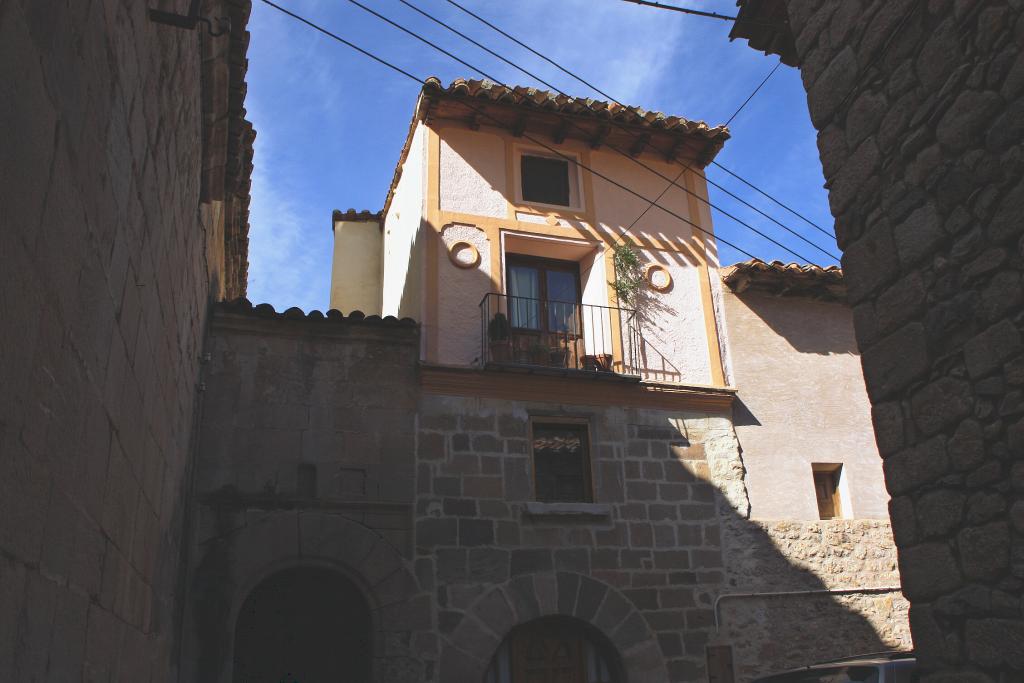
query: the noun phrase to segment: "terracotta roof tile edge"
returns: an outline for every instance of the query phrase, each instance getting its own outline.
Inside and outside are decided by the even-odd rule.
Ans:
[[[813,264],[784,263],[778,260],[767,262],[757,259],[751,259],[720,269],[722,282],[734,292],[738,294],[752,287],[764,290],[774,291],[778,294],[800,294],[816,296],[826,300],[845,301],[846,286],[842,269],[838,266],[830,266],[824,267]]]
[[[411,318],[406,317],[401,319],[391,316],[366,315],[360,311],[351,311],[347,316],[336,309],[331,309],[324,313],[315,309],[306,313],[297,307],[291,307],[282,312],[278,312],[270,303],[263,303],[254,305],[247,299],[243,297],[229,301],[225,301],[217,303],[217,309],[224,312],[247,315],[255,317],[283,319],[290,320],[305,320],[347,324],[360,324],[393,327],[416,328],[419,324]]]
[[[572,115],[593,117],[614,120],[620,125],[657,130],[705,138],[714,147],[711,157],[715,155],[730,136],[729,129],[723,125],[712,127],[705,122],[643,109],[639,107],[555,93],[530,87],[499,85],[488,79],[474,79],[456,78],[445,88],[439,77],[431,76],[424,80],[416,104],[413,117],[404,143],[380,214],[383,220],[387,215],[405,163],[417,125],[426,115],[425,101],[438,96],[475,98],[495,103],[504,103],[528,109],[561,112]]]
[[[379,221],[382,216],[381,212],[372,212],[367,210],[357,211],[353,208],[349,208],[344,212],[338,209],[334,209],[332,213],[332,231],[335,222],[341,221],[350,222],[362,222]]]

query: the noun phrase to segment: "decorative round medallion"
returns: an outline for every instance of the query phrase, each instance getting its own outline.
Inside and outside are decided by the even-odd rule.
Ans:
[[[470,243],[465,241],[460,241],[451,245],[449,249],[449,257],[452,263],[457,267],[465,269],[475,268],[479,264],[481,259],[480,254],[476,247]]]
[[[645,277],[649,287],[654,290],[660,292],[665,292],[671,289],[673,282],[670,273],[662,266],[658,264],[651,264],[646,268]]]

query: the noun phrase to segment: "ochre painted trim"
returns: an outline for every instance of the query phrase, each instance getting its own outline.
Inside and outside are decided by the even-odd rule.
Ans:
[[[697,200],[696,173],[692,168],[684,174],[686,187],[689,191],[687,197],[690,219],[707,232],[693,237],[699,243],[700,271],[698,276],[702,307],[704,315],[712,385],[725,386],[724,368],[721,355],[718,331],[710,280],[711,275],[708,263],[707,244],[713,229],[708,214],[707,221]]]
[[[439,333],[439,250],[441,243],[442,222],[440,208],[440,139],[436,131],[428,126],[426,213],[428,229],[420,231],[425,243],[426,264],[424,270],[426,309],[423,319],[424,337],[426,341],[425,359],[437,361],[438,357]]]
[[[736,393],[733,389],[645,382],[631,382],[585,376],[528,374],[426,364],[420,364],[419,375],[421,390],[428,394],[499,399],[577,405],[597,405],[653,408],[671,410],[725,411],[731,408]]]

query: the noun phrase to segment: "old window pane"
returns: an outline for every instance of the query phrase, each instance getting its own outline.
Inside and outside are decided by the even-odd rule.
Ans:
[[[571,424],[533,423],[533,452],[536,492],[536,500],[546,502],[587,502],[591,501],[589,456],[586,429],[585,425]]]

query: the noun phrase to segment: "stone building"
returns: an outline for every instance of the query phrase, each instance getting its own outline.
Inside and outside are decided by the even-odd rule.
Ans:
[[[818,142],[845,273],[887,487],[892,496],[891,512],[918,659],[932,683],[1024,680],[1024,464],[1024,376],[1022,359],[1024,232],[1024,139],[1024,8],[1018,1],[814,0],[742,0],[734,35],[800,69]]]
[[[4,131],[0,164],[0,581],[0,681],[172,681],[181,624],[184,534],[194,452],[198,381],[210,304],[245,293],[249,183],[254,133],[244,111],[248,0],[204,0],[200,16],[229,18],[233,30],[219,37],[151,21],[146,6],[190,4],[118,1],[62,2],[16,0],[0,3],[0,123]]]
[[[817,658],[910,646],[882,484],[840,271],[754,262],[719,271],[702,168],[726,141],[727,131],[674,117],[626,114],[609,105],[464,80],[445,88],[430,79],[420,96],[384,211],[334,213],[335,263],[329,314],[251,305],[243,300],[217,308],[211,326],[193,509],[194,530],[181,666],[187,680],[242,681],[261,670],[302,680],[349,670],[377,681],[517,681],[562,670],[583,681],[738,681]],[[635,158],[666,174],[688,163],[686,177],[630,233],[644,279],[627,307],[614,287],[617,236],[646,206],[612,181],[656,195],[664,182],[633,162]],[[614,151],[641,134],[632,156]],[[617,113],[614,127],[599,112]]]

